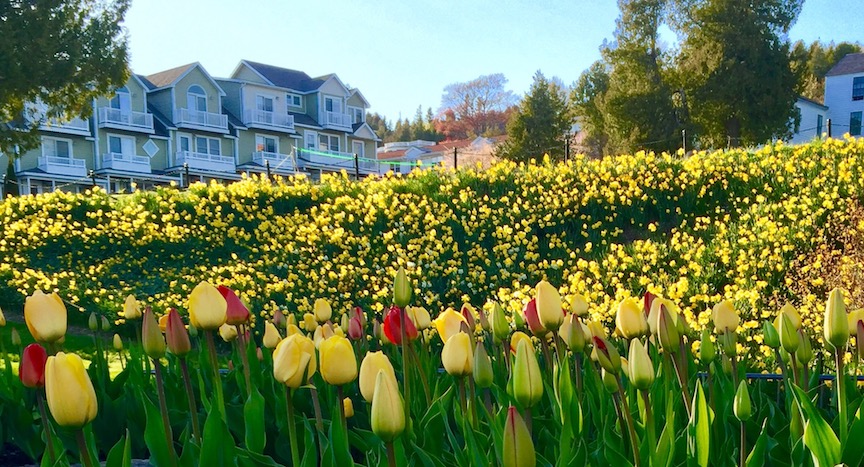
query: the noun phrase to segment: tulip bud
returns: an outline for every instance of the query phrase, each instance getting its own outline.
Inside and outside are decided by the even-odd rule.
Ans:
[[[431,317],[428,311],[422,307],[418,307],[410,306],[406,308],[406,312],[414,324],[417,330],[422,331],[429,328],[432,324]]]
[[[305,313],[302,321],[299,326],[308,333],[314,332],[314,330],[319,326],[315,318],[315,315],[311,313]]]
[[[102,316],[101,319],[101,329],[103,332],[107,332],[111,330],[111,325],[108,319],[104,316]]]
[[[779,339],[785,351],[791,354],[796,352],[800,342],[799,334],[798,333],[788,316],[784,314],[780,314]]]
[[[250,318],[250,313],[247,307],[240,299],[233,290],[225,286],[220,285],[218,288],[219,293],[222,295],[226,303],[226,323],[233,326],[244,324],[248,322]]]
[[[407,318],[407,313],[393,305],[385,316],[383,326],[383,330],[388,340],[397,345],[401,345],[403,332],[402,325],[402,320],[405,316],[405,325],[404,334],[408,342],[417,338],[418,332],[413,322]]]
[[[524,330],[528,324],[525,322],[524,313],[514,312],[512,315],[513,320],[513,324],[516,330]]]
[[[616,374],[620,371],[621,365],[620,356],[616,348],[603,338],[594,336],[593,341],[597,353],[598,363],[605,369],[611,373]]]
[[[487,388],[491,386],[493,382],[494,374],[490,358],[482,342],[478,342],[474,354],[473,376],[477,387],[482,388]]]
[[[23,351],[19,367],[19,377],[23,385],[28,388],[35,388],[45,386],[45,367],[48,356],[46,351],[40,344],[34,343],[27,346]]]
[[[801,325],[801,319],[800,315],[793,305],[787,304],[783,306],[775,319],[774,324],[775,328],[779,329],[779,324],[780,316],[784,314],[788,317],[795,330],[800,329]]]
[[[490,324],[493,337],[496,343],[503,342],[509,337],[511,330],[503,309],[501,307],[497,302],[493,302],[490,314]]]
[[[676,325],[671,316],[668,309],[662,305],[660,307],[658,322],[658,329],[659,339],[662,349],[667,352],[674,354],[678,351],[680,337]]]
[[[124,303],[124,308],[123,315],[126,320],[134,320],[138,319],[142,317],[142,313],[139,301],[131,294],[127,296],[127,297]]]
[[[4,314],[2,310],[2,308],[0,308],[0,327],[5,327],[6,325],[6,319]]]
[[[350,339],[354,340],[358,340],[364,337],[363,327],[362,326],[359,317],[355,315],[350,318],[348,324],[348,335]]]
[[[293,324],[289,324],[286,329],[286,337],[287,337],[294,334],[302,334],[301,330],[297,326]]]
[[[615,374],[611,373],[605,369],[601,369],[601,377],[604,387],[608,393],[613,394],[619,391],[618,381]]]
[[[21,339],[19,334],[16,328],[12,328],[10,335],[10,339],[13,346],[16,347],[20,347],[21,345]]]
[[[709,331],[707,328],[703,328],[701,335],[700,352],[700,357],[701,361],[708,365],[715,359],[716,355],[716,350],[714,344],[711,340]]]
[[[371,429],[384,442],[391,442],[401,435],[405,428],[406,422],[403,402],[398,390],[395,378],[388,377],[382,369],[377,374],[371,409]]]
[[[467,332],[468,332],[473,334],[476,328],[475,312],[473,307],[467,303],[463,303],[459,313],[464,317],[468,328]]]
[[[162,358],[165,354],[166,348],[166,344],[158,325],[155,316],[148,306],[143,313],[142,334],[142,345],[146,354],[153,359],[157,359]]]
[[[541,399],[543,392],[543,385],[538,362],[532,346],[526,340],[520,340],[518,344],[515,361],[513,366],[512,375],[513,398],[524,408],[529,408],[536,404]]]
[[[296,389],[305,384],[316,373],[317,365],[314,342],[300,333],[294,333],[282,340],[277,346],[273,354],[273,373],[276,380],[292,389]]]
[[[648,391],[655,378],[654,368],[647,350],[638,339],[634,339],[630,344],[629,355],[629,378],[634,387],[643,391]]]
[[[565,319],[559,331],[559,334],[564,342],[573,353],[580,353],[584,351],[586,344],[586,337],[583,330],[583,326],[576,315],[570,314]]]
[[[548,282],[544,280],[538,283],[536,287],[536,302],[537,312],[541,325],[548,331],[557,332],[561,325],[564,319],[564,315],[561,298],[557,289]]]
[[[510,406],[505,424],[503,443],[503,448],[502,459],[504,467],[532,467],[536,466],[536,455],[531,435],[525,423],[514,406]]]
[[[588,328],[592,337],[598,337],[607,338],[607,332],[605,327],[598,321],[589,321],[587,324],[587,328]]]
[[[734,398],[733,407],[734,414],[737,419],[742,422],[749,420],[752,414],[751,403],[746,379],[742,379],[740,382]]]
[[[400,267],[394,279],[394,295],[393,302],[398,308],[403,308],[409,305],[412,297],[413,290],[405,272],[404,268]]]
[[[467,324],[464,317],[451,308],[448,308],[440,314],[433,322],[440,338],[445,344],[454,334],[461,332],[461,326],[463,322]]]
[[[580,294],[575,294],[571,299],[571,313],[579,317],[584,317],[588,315],[588,303],[584,296]]]
[[[487,332],[491,332],[491,324],[488,318],[487,314],[483,308],[474,310],[476,311],[478,320],[482,329]]]
[[[393,366],[388,357],[380,350],[375,352],[368,352],[363,359],[360,366],[359,375],[359,384],[361,394],[366,401],[371,403],[373,399],[376,385],[376,379],[379,372],[383,370],[386,376],[393,379],[395,385],[396,378]]]
[[[98,406],[94,388],[81,359],[78,355],[60,352],[55,356],[48,357],[46,365],[45,378],[45,387],[48,406],[53,417],[57,424],[64,427],[79,428],[94,420],[97,414]]]
[[[523,340],[527,342],[533,352],[533,344],[530,336],[520,331],[515,331],[510,340],[511,351],[514,355],[517,351],[519,343]]]
[[[56,342],[65,335],[67,324],[67,310],[57,293],[45,294],[39,289],[25,299],[24,316],[28,329],[35,340],[42,343]]]
[[[281,340],[281,337],[278,330],[275,325],[270,322],[265,322],[265,330],[264,335],[262,340],[265,347],[269,349],[275,349],[275,348]]]
[[[725,332],[718,337],[720,343],[722,347],[724,354],[731,358],[737,354],[737,334],[733,332]]]
[[[91,312],[88,319],[88,328],[90,331],[95,332],[99,330],[99,323],[98,318],[95,312]]]
[[[339,321],[339,328],[342,332],[342,335],[344,335],[348,332],[349,324],[349,317],[348,313],[343,313],[340,318]]]
[[[287,323],[287,319],[282,311],[277,308],[273,313],[272,321],[274,325],[278,328],[282,328],[286,327]]]
[[[776,327],[769,321],[763,321],[763,340],[764,344],[773,349],[777,349],[780,345],[780,337]]]
[[[123,343],[122,339],[119,335],[115,333],[113,336],[113,348],[118,352],[123,350]]]
[[[354,409],[353,402],[349,397],[345,397],[342,402],[343,402],[343,409],[346,419],[354,416]]]
[[[173,354],[179,357],[188,354],[191,350],[191,344],[189,334],[185,326],[179,313],[173,307],[168,309],[167,320],[165,334],[168,350]]]
[[[328,300],[321,298],[315,300],[313,307],[313,311],[314,319],[319,323],[324,323],[330,320],[332,316],[332,308]]]
[[[857,309],[849,312],[847,316],[848,318],[848,325],[850,333],[850,336],[856,336],[857,332],[858,322],[864,320],[864,309]]]
[[[189,318],[192,325],[197,328],[205,330],[216,330],[226,323],[227,317],[227,303],[225,299],[216,287],[205,281],[201,281],[193,290],[190,294],[188,301]]]
[[[858,353],[859,358],[864,359],[864,321],[858,320],[856,326],[856,341]]]
[[[547,331],[540,320],[537,308],[536,307],[536,299],[531,299],[525,306],[523,310],[523,314],[528,327],[532,334],[538,337],[542,337],[546,335]]]
[[[227,343],[233,342],[238,336],[238,332],[236,326],[230,325],[225,323],[219,327],[218,330],[221,338]]]
[[[649,291],[646,291],[643,297],[642,303],[643,305],[643,312],[647,318],[649,316],[653,301],[657,296]]]
[[[712,316],[715,328],[715,333],[720,334],[728,332],[736,332],[740,320],[737,313],[734,308],[733,303],[729,300],[724,300],[714,306],[712,312]]]
[[[261,347],[256,347],[256,356],[258,360],[259,361],[263,361],[264,357],[263,358],[263,353],[261,349]]]
[[[824,330],[825,341],[831,344],[835,350],[839,351],[845,348],[849,338],[848,318],[847,317],[843,294],[840,290],[835,288],[830,292],[825,311]]]
[[[163,315],[159,317],[157,322],[160,330],[163,334],[166,332],[168,320],[168,316],[167,314],[163,314]]]
[[[452,336],[444,345],[441,355],[442,362],[445,369],[451,376],[460,377],[471,375],[473,370],[473,355],[470,336],[468,334],[460,332]]]
[[[616,325],[625,339],[630,340],[644,335],[648,333],[648,324],[644,313],[637,300],[631,297],[623,300],[619,305],[616,317]]]
[[[195,327],[191,325],[187,327],[187,330],[189,337],[194,338],[198,337],[198,329]]]
[[[796,352],[796,356],[798,361],[803,365],[808,365],[812,360],[814,355],[813,353],[812,346],[809,339],[802,329],[799,329],[800,344]]]
[[[358,371],[354,351],[349,340],[343,337],[334,335],[323,342],[320,347],[320,367],[322,378],[329,384],[336,386],[347,384],[353,381],[357,378]]]

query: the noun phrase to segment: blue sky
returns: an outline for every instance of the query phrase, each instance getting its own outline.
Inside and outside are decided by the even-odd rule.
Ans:
[[[135,0],[125,19],[131,42],[131,66],[136,73],[149,74],[198,60],[213,76],[227,77],[242,58],[300,70],[315,76],[333,72],[349,84],[360,89],[376,111],[390,118],[413,117],[418,105],[437,110],[445,84],[470,80],[480,75],[501,72],[509,79],[509,88],[520,96],[529,88],[534,72],[539,69],[547,76],[557,76],[569,85],[599,56],[599,47],[604,39],[611,39],[618,10],[614,0],[527,1],[515,0],[486,1],[346,0],[317,1],[275,0]],[[807,0],[798,21],[789,34],[792,40],[864,41],[861,31],[861,0]]]

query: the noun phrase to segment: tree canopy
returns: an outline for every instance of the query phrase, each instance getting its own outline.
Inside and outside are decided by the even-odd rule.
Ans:
[[[564,142],[572,123],[565,92],[557,80],[547,80],[541,71],[537,71],[530,89],[514,112],[507,126],[508,139],[496,153],[496,156],[517,161],[527,161],[533,158],[539,158],[548,153],[553,160],[563,160],[565,151]]]
[[[450,139],[459,139],[474,136],[503,134],[512,108],[518,101],[517,97],[505,87],[508,81],[504,75],[500,73],[484,75],[470,81],[453,83],[445,87],[439,112],[440,116],[436,129]]]

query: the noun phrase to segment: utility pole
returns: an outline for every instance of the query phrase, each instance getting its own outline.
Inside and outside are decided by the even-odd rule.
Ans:
[[[92,181],[92,184],[94,189],[97,187],[96,180],[95,170],[90,170],[89,173],[89,175]]]
[[[272,181],[271,174],[270,162],[269,160],[265,160],[265,164],[268,181]]]
[[[359,164],[359,158],[357,153],[353,153],[354,160],[355,176],[355,180],[359,181],[360,177]]]
[[[453,149],[453,162],[454,168],[455,170],[458,166],[458,158],[457,149],[455,146]]]
[[[190,184],[189,173],[189,167],[188,163],[184,162],[184,166],[183,164],[185,175],[185,179],[186,183],[184,188],[188,188]]]
[[[828,138],[831,138],[832,136],[832,122],[830,118],[829,117],[826,121],[827,129],[827,134]]]
[[[566,141],[565,139],[565,146],[564,161],[566,164],[569,160],[570,152],[570,134],[569,132],[565,134]]]
[[[686,156],[686,129],[682,129],[681,131],[682,137],[682,146],[683,152]]]

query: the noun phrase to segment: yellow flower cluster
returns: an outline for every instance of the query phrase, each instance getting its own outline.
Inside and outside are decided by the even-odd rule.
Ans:
[[[596,160],[578,157],[565,164],[501,162],[484,171],[470,169],[417,171],[402,177],[389,175],[353,183],[344,172],[313,183],[300,176],[271,182],[254,177],[231,185],[195,184],[187,192],[171,187],[116,197],[97,190],[81,194],[56,193],[7,199],[0,204],[0,287],[0,297],[15,291],[25,297],[37,289],[57,291],[72,303],[89,310],[119,311],[130,292],[158,310],[182,305],[195,284],[203,280],[232,287],[259,316],[269,316],[277,309],[300,316],[313,310],[315,298],[326,297],[339,315],[354,305],[381,312],[392,298],[392,279],[401,265],[415,286],[414,301],[432,311],[495,299],[510,311],[521,310],[539,279],[560,285],[565,302],[576,293],[586,296],[593,318],[611,326],[618,301],[648,290],[675,301],[694,330],[703,328],[710,319],[709,307],[725,298],[734,301],[741,314],[743,329],[754,329],[788,300],[801,306],[805,326],[821,327],[818,310],[807,307],[807,297],[790,297],[787,280],[789,267],[818,246],[828,219],[842,218],[852,198],[864,195],[864,140],[852,138],[792,146],[779,143],[758,149],[704,152],[686,156],[642,152]]]

